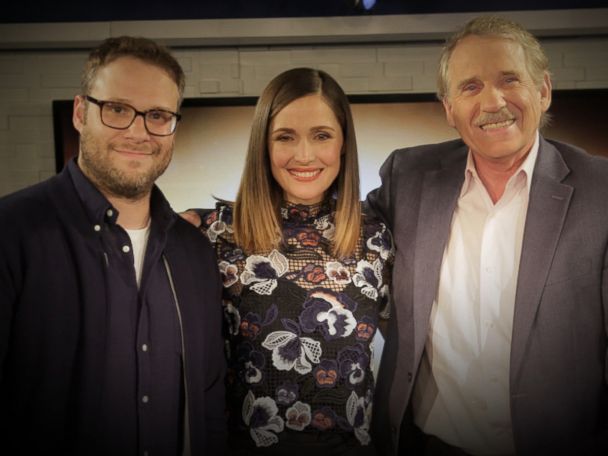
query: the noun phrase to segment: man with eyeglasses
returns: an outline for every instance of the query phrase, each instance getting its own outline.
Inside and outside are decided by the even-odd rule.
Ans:
[[[80,153],[60,174],[44,182],[0,199],[0,445],[3,454],[120,455],[222,455],[225,436],[224,409],[224,361],[221,334],[220,280],[213,253],[204,236],[175,214],[155,184],[171,160],[185,77],[182,68],[166,49],[144,38],[119,37],[106,40],[88,56],[82,79],[82,94],[75,97],[73,123],[80,134]]]

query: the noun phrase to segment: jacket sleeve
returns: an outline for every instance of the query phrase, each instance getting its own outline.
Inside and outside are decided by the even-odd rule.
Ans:
[[[602,407],[602,414],[598,432],[593,439],[583,442],[576,447],[575,453],[587,456],[603,456],[608,454],[608,398],[604,396]],[[601,293],[602,305],[604,312],[604,346],[607,348],[604,356],[604,389],[608,391],[608,247],[605,254],[602,274]]]
[[[175,292],[180,303],[182,328],[185,345],[185,359],[184,364],[188,413],[185,430],[186,444],[185,453],[202,456],[223,455],[226,441],[225,398],[224,388],[225,366],[222,333],[221,281],[215,255],[209,242],[197,229],[177,216],[175,223],[168,237],[165,255],[171,267],[171,276],[175,284]]]
[[[606,349],[604,360],[604,389],[608,391],[608,247],[605,252],[602,276],[601,295],[604,318],[604,345]],[[608,454],[608,399],[605,399],[603,406],[603,414],[600,433],[597,440],[592,444],[592,448],[584,454],[599,455],[603,455]]]
[[[395,197],[392,194],[392,177],[395,158],[397,151],[393,151],[381,167],[379,172],[381,179],[381,186],[371,191],[367,196],[363,208],[365,212],[378,217],[386,223],[389,229],[393,229],[392,199]]]
[[[17,298],[17,285],[15,282],[15,269],[11,265],[11,259],[15,253],[9,251],[9,240],[6,236],[6,233],[1,233],[5,236],[0,241],[0,386],[4,378],[6,357],[8,349],[11,329],[11,323]],[[0,226],[6,226],[9,222],[4,220],[4,216],[0,215]]]
[[[594,440],[587,442],[578,450],[580,454],[596,456],[608,454],[608,399],[607,394],[604,394],[604,401],[602,405],[602,414],[597,436]],[[603,341],[605,349],[604,358],[604,375],[603,382],[604,391],[608,391],[608,246],[604,254],[604,261],[601,279],[601,297],[604,319],[603,323],[604,331],[604,339]]]
[[[205,415],[207,426],[207,450],[206,454],[215,455],[219,455],[224,454],[226,448],[227,434],[226,414],[225,385],[226,362],[223,349],[224,341],[222,334],[223,318],[222,312],[221,295],[222,289],[219,274],[216,268],[216,273],[212,280],[217,284],[213,298],[209,302],[214,304],[210,314],[211,319],[209,329],[212,333],[212,337],[211,346],[216,348],[212,363],[209,367],[214,372],[212,376],[215,380],[207,389],[205,393],[206,399],[206,404]]]

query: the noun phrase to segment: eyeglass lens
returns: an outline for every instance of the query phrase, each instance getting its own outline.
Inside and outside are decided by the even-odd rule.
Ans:
[[[125,129],[130,126],[137,114],[133,107],[121,103],[111,102],[105,102],[101,108],[102,122],[110,127],[121,129]],[[151,110],[146,112],[144,117],[145,125],[149,133],[159,135],[169,135],[174,132],[177,121],[176,116],[172,113],[161,110]]]

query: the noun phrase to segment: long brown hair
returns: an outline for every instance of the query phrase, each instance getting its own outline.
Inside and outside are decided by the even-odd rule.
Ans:
[[[335,193],[337,199],[335,221],[335,232],[333,241],[333,253],[340,257],[349,256],[356,247],[360,235],[361,217],[357,149],[353,121],[348,99],[339,85],[332,77],[323,71],[307,68],[296,68],[282,73],[275,77],[263,91],[256,105],[245,164],[235,204],[233,222],[236,243],[247,252],[266,252],[279,246],[282,241],[282,226],[280,216],[280,206],[283,195],[283,191],[271,174],[268,144],[268,136],[270,123],[279,112],[294,100],[312,94],[319,94],[332,110],[341,127],[344,138],[340,171],[333,184],[328,190],[328,194]]]

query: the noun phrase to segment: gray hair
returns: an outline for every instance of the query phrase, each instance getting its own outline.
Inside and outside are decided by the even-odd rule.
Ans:
[[[545,75],[549,73],[548,59],[539,42],[532,34],[516,22],[498,16],[481,16],[471,20],[447,40],[440,55],[437,85],[437,96],[442,101],[448,94],[448,71],[449,61],[454,50],[460,41],[469,36],[493,36],[511,40],[521,45],[526,59],[526,66],[533,81],[538,87],[542,85]]]

